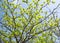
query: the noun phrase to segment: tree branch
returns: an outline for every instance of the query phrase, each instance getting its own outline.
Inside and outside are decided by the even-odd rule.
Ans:
[[[33,28],[29,29],[31,30],[28,34],[31,32],[34,27],[34,26],[38,25],[38,24],[43,22],[45,20],[51,15],[52,15],[54,11],[58,8],[60,4],[58,4],[56,8],[54,8],[52,12],[46,17],[41,21],[31,27]],[[40,32],[34,34],[39,34],[45,31],[50,30],[48,29],[46,30],[44,30]],[[30,40],[34,35],[32,37],[27,39],[26,41]]]
[[[41,21],[36,24],[32,26],[31,30],[35,27],[34,26],[38,25],[38,24],[43,22],[45,20],[51,15],[52,15],[54,11],[58,8],[60,4],[58,4],[56,8],[54,8],[52,12]],[[30,31],[30,32],[31,32],[32,31]]]
[[[6,25],[1,22],[0,23],[1,25],[2,23],[2,27],[3,26],[8,30],[11,32],[13,31],[6,26]]]

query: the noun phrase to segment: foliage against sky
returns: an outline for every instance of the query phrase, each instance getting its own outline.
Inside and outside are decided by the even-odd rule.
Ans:
[[[57,5],[52,11],[47,7],[45,7],[51,4],[52,2],[52,4],[56,3],[52,0],[44,0],[42,3],[41,0],[32,0],[31,2],[28,0],[23,1],[25,0],[21,0],[22,2],[23,3],[27,5],[26,9],[25,7],[22,7],[21,3],[17,3],[20,1],[18,0],[16,4],[14,1],[16,0],[9,1],[11,0],[7,1],[9,0],[1,0],[1,2],[0,7],[4,10],[2,10],[4,13],[2,20],[0,22],[0,28],[1,26],[0,34],[0,38],[1,38],[3,42],[8,43],[54,43],[55,39],[54,35],[52,34],[55,33],[56,30],[59,29],[60,23],[59,24],[60,20],[59,18],[58,18],[56,13],[57,13],[56,9],[58,9],[60,4]],[[44,10],[44,8],[48,9],[48,11]]]

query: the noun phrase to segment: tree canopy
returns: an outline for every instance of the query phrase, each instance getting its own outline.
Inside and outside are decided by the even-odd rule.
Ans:
[[[60,2],[52,11],[46,6],[48,6],[55,3],[55,1],[53,0],[30,0],[32,1],[28,0],[10,0],[12,1],[8,0],[0,0],[1,5],[0,3],[1,12],[2,10],[4,14],[3,16],[1,21],[0,19],[0,29],[1,27],[0,34],[0,40],[1,38],[3,42],[6,43],[54,43],[56,39],[54,35],[56,30],[59,30],[60,26],[60,18],[58,18],[57,13],[57,9],[59,8],[60,4]],[[26,5],[28,6],[22,6],[22,3]],[[46,10],[47,8],[48,10],[49,11]],[[58,35],[59,37],[59,34]]]

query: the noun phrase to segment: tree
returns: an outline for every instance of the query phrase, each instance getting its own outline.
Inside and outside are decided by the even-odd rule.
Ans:
[[[5,43],[54,43],[55,40],[54,33],[56,30],[57,29],[59,29],[60,19],[58,18],[56,13],[58,12],[54,11],[59,7],[60,4],[57,5],[52,11],[48,8],[45,7],[51,4],[49,3],[53,3],[53,4],[56,2],[49,0],[44,0],[42,3],[41,0],[32,0],[31,2],[28,0],[22,0],[22,3],[26,4],[27,5],[26,8],[21,5],[21,3],[19,3],[19,0],[18,0],[16,4],[15,1],[16,0],[11,1],[7,0],[1,0],[1,4],[0,5],[2,9],[2,10],[4,13],[2,20],[0,22],[0,29],[1,27],[0,33],[0,37],[3,41]],[[49,10],[50,11],[44,11],[45,8]]]

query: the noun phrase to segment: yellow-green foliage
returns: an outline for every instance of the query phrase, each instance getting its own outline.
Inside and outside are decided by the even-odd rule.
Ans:
[[[1,22],[2,26],[0,26],[4,28],[0,28],[3,30],[0,31],[1,35],[0,33],[0,38],[2,39],[4,43],[54,43],[55,40],[52,39],[54,39],[53,34],[53,29],[57,28],[59,25],[60,20],[58,17],[54,16],[56,17],[52,17],[57,14],[52,15],[54,14],[53,13],[56,8],[51,12],[49,14],[49,12],[44,10],[44,8],[48,5],[50,5],[50,3],[54,3],[54,1],[51,2],[50,0],[45,0],[42,2],[41,3],[42,0],[31,0],[31,2],[28,0],[20,0],[22,1],[21,4],[18,0],[16,4],[13,2],[16,1],[16,0],[9,2],[6,0],[4,0],[2,3],[1,7],[5,10],[3,10],[4,12],[3,19],[2,20],[2,24]],[[27,5],[25,9],[22,4],[26,4]],[[4,29],[5,27],[6,31]]]

